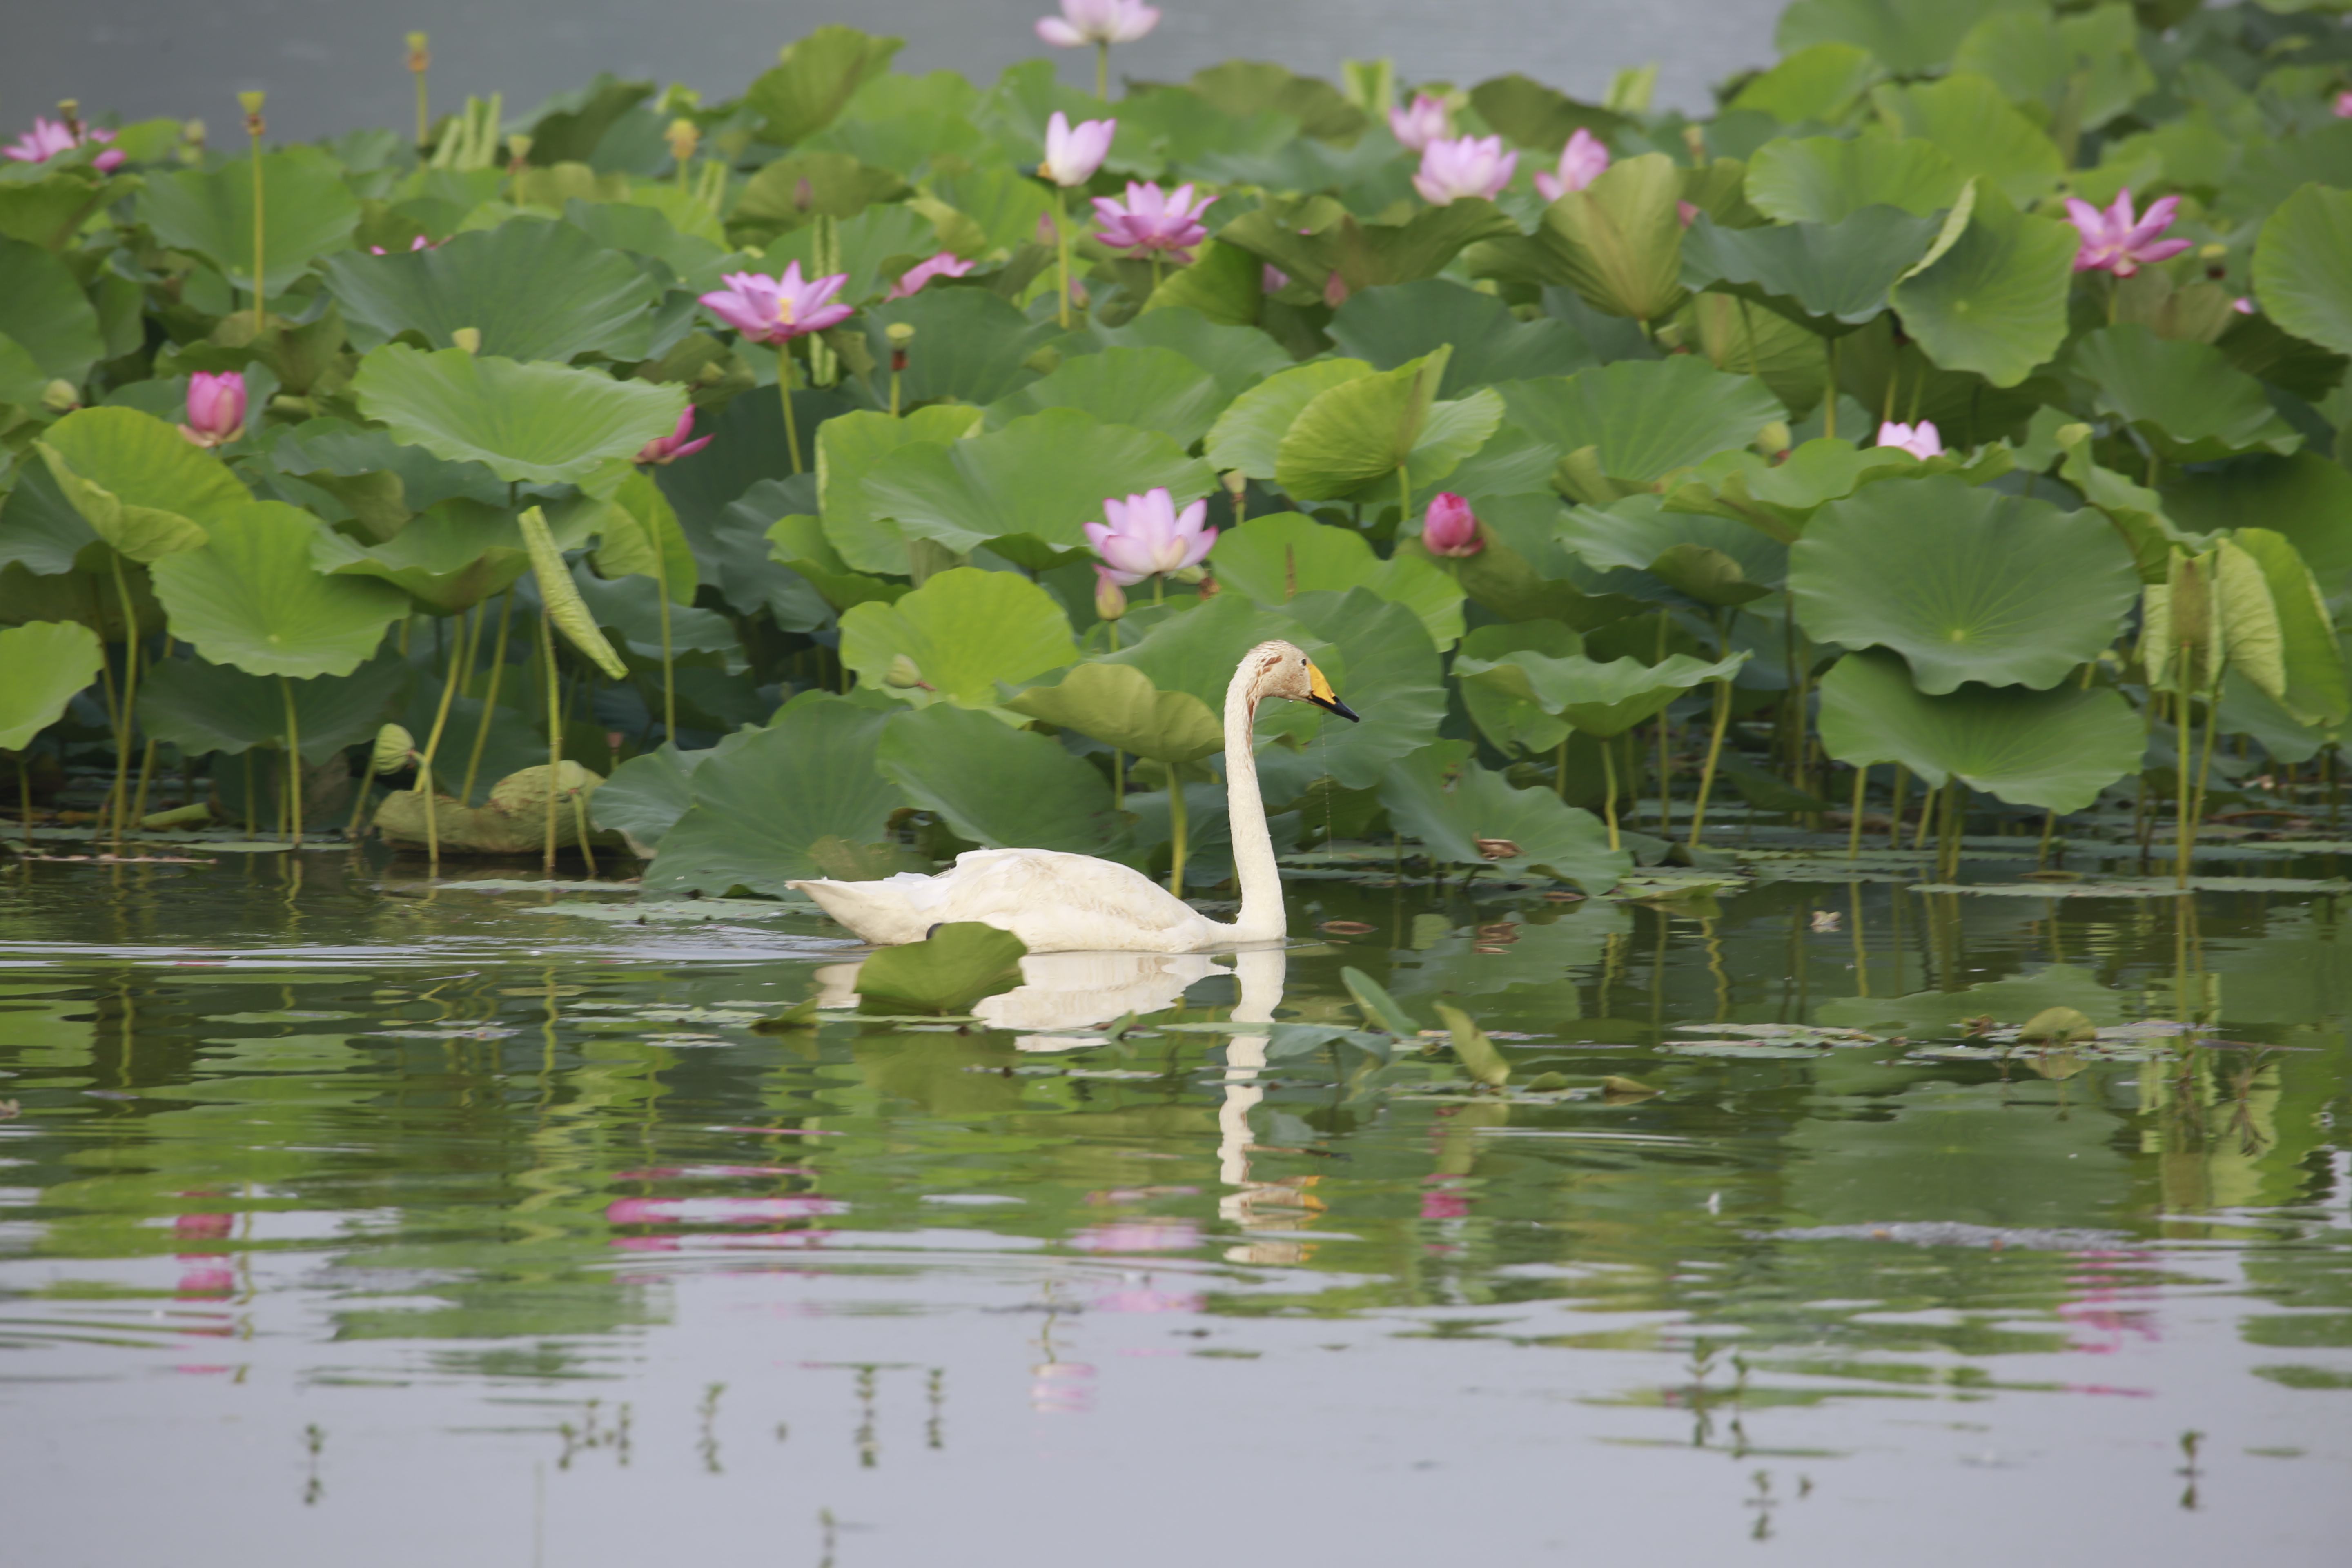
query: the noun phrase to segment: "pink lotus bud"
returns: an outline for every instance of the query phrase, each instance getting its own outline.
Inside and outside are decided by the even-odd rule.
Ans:
[[[1681,226],[1687,228],[1700,214],[1701,209],[1694,204],[1685,200],[1677,201],[1677,214]]]
[[[2241,296],[2233,300],[2231,308],[2235,312],[2250,316],[2258,313],[2254,301],[2249,297]]]
[[[242,375],[237,371],[215,374],[198,372],[192,376],[186,402],[187,422],[179,426],[183,435],[194,444],[211,449],[242,437],[248,396]]]
[[[1060,0],[1061,16],[1038,19],[1034,30],[1043,40],[1056,47],[1070,47],[1136,41],[1151,32],[1161,16],[1159,9],[1139,0]]]
[[[2333,100],[2333,113],[2339,118],[2352,118],[2352,89],[2337,93]]]
[[[1585,129],[1576,129],[1561,154],[1555,172],[1538,172],[1534,176],[1534,183],[1546,201],[1556,201],[1570,192],[1582,190],[1610,166],[1611,155],[1605,144]]]
[[[1517,153],[1505,153],[1500,136],[1480,138],[1466,136],[1458,139],[1432,141],[1423,151],[1421,165],[1412,181],[1423,199],[1436,206],[1466,198],[1494,199],[1509,183],[1517,167]]]
[[[1094,567],[1097,581],[1094,603],[1098,618],[1107,622],[1115,622],[1123,617],[1128,606],[1126,595],[1115,574],[1105,565],[1097,564]]]
[[[1328,276],[1323,290],[1323,297],[1326,303],[1335,309],[1345,302],[1352,291],[1339,273],[1335,271]]]
[[[1117,123],[1116,120],[1087,121],[1073,127],[1063,111],[1055,110],[1049,120],[1045,145],[1045,155],[1037,171],[1042,176],[1065,188],[1085,184],[1100,167],[1111,147]]]
[[[1416,92],[1409,107],[1391,109],[1389,114],[1391,129],[1399,142],[1411,152],[1422,154],[1432,142],[1445,137],[1450,127],[1448,109],[1443,100],[1426,93]]]
[[[1423,545],[1435,555],[1464,559],[1480,552],[1485,546],[1473,509],[1462,496],[1450,492],[1440,492],[1432,499],[1425,514],[1422,534]]]

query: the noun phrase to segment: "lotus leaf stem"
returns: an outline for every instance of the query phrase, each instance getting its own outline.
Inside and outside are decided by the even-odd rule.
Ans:
[[[1895,765],[1888,834],[1888,849],[1899,850],[1902,821],[1906,801],[1909,774],[1908,768],[1898,761]]]
[[[541,623],[541,649],[545,669],[546,715],[549,732],[550,754],[546,797],[543,871],[551,879],[556,872],[557,809],[556,803],[563,738],[551,610],[542,597]]]
[[[1066,331],[1071,323],[1071,247],[1067,211],[1067,194],[1057,184],[1055,188],[1055,213],[1059,288],[1058,326]]]
[[[466,802],[470,802],[498,700],[508,653],[509,620],[514,601],[514,591],[509,587],[502,597],[489,679],[459,798]]]
[[[457,648],[446,661],[443,691],[436,708],[435,721],[418,763],[417,788],[422,795],[428,838],[428,864],[430,875],[437,878],[439,853],[436,794],[431,769],[445,731],[454,697],[465,676],[464,640],[461,635]],[[440,630],[436,625],[436,641]]]
[[[665,738],[674,743],[677,728],[673,648],[672,605],[667,571],[667,542],[656,520],[647,530],[653,547],[654,574],[658,601]]]
[[[1867,764],[1858,764],[1855,769],[1850,816],[1850,829],[1847,857],[1850,860],[1858,858],[1863,827],[1869,770]]]
[[[134,730],[140,654],[137,615],[128,587],[120,551],[109,549],[107,553],[123,617],[125,658],[124,676],[116,723],[116,772],[111,798],[111,839],[119,851],[126,826],[126,815],[130,805],[129,786],[130,752]]]
[[[158,750],[158,741],[151,734],[142,750],[139,773],[139,782],[130,819],[134,823],[143,822]]]
[[[1613,737],[1601,740],[1600,747],[1604,773],[1604,815],[1608,828],[1610,847],[1612,852],[1621,849],[1621,836],[1616,806],[1618,786],[1613,753]]]
[[[298,710],[290,678],[281,674],[278,679],[285,712],[287,749],[287,786],[291,843],[299,849],[303,838],[302,804],[301,798],[302,780]]]
[[[593,879],[598,874],[590,838],[590,828],[585,816],[584,804],[584,789],[572,791],[571,795],[576,833],[585,863],[587,875]]]
[[[778,345],[778,372],[777,382],[792,471],[796,477],[803,471],[797,438],[795,416],[792,397],[792,384],[794,375],[790,346],[788,342]]]
[[[1188,847],[1188,810],[1181,780],[1175,766],[1171,763],[1168,768],[1171,839],[1171,865],[1169,883],[1171,894],[1180,899],[1183,896],[1183,876]]]

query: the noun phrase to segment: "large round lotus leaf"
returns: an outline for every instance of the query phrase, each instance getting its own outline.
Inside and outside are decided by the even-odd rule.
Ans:
[[[1721,227],[1701,215],[1684,237],[1684,278],[1695,288],[1716,287],[1763,303],[1821,331],[1861,325],[1885,311],[1892,285],[1927,254],[1941,226],[1936,217],[1915,216],[1888,205],[1872,205],[1833,224],[1803,223],[1742,229]]]
[[[1030,847],[1092,855],[1114,854],[1127,841],[1127,829],[1115,810],[1108,779],[1095,765],[1041,733],[1011,728],[990,715],[942,705],[895,714],[885,729],[878,753],[879,766],[916,806],[939,814],[957,836],[988,847]]]
[[[1992,10],[1972,26],[1951,60],[1953,69],[1990,79],[2014,102],[2044,110],[2053,116],[2068,112],[2083,130],[2098,129],[2129,109],[2158,85],[2138,48],[2139,22],[2129,6],[2109,3],[2062,20],[2038,5]]]
[[[364,428],[341,418],[316,418],[296,426],[271,426],[263,434],[272,465],[281,473],[303,479],[340,499],[376,538],[388,538],[404,525],[407,519],[446,500],[460,497],[487,505],[504,506],[509,487],[478,463],[449,463],[419,447],[402,444],[383,429]]]
[[[452,500],[420,513],[391,539],[371,546],[336,531],[321,531],[314,539],[312,562],[319,571],[336,575],[376,578],[394,584],[433,610],[446,613],[464,610],[508,588],[530,568],[528,549],[511,513],[470,500]]]
[[[1209,459],[1219,470],[1236,470],[1259,480],[1275,479],[1281,442],[1301,412],[1327,390],[1373,374],[1370,365],[1355,359],[1318,360],[1280,373],[1239,395],[1211,428],[1205,449]]]
[[[1592,349],[1568,322],[1552,317],[1521,322],[1500,299],[1444,279],[1430,279],[1353,293],[1339,308],[1327,331],[1341,352],[1387,371],[1447,345],[1453,349],[1437,395],[1453,398],[1506,381],[1572,374],[1593,363]]]
[[[1882,115],[1906,136],[1927,139],[1943,151],[1964,177],[1980,178],[2017,205],[2037,201],[2055,187],[2065,167],[2063,155],[2049,136],[2010,102],[1999,87],[1984,78],[1962,73],[1902,87],[1882,86],[1873,90],[1872,100]]]
[[[363,414],[388,426],[394,437],[453,462],[478,462],[509,482],[593,484],[598,478],[625,479],[630,460],[648,441],[672,433],[687,402],[683,389],[638,381],[618,382],[599,372],[551,364],[530,364],[450,349],[431,353],[390,342],[364,357],[352,386]]]
[[[1744,187],[1750,205],[1780,223],[1836,224],[1869,206],[1883,204],[1922,217],[1952,206],[1966,181],[1948,157],[1936,144],[1923,140],[1864,136],[1783,139],[1766,142],[1749,160]]]
[[[835,121],[866,81],[883,73],[905,40],[868,35],[849,26],[829,24],[782,49],[779,64],[756,78],[746,91],[743,102],[763,118],[766,139],[779,147],[796,144]]]
[[[50,427],[41,446],[52,479],[98,535],[133,560],[149,561],[203,542],[209,523],[250,503],[252,496],[224,464],[187,442],[174,426],[131,408],[104,407],[78,410]]]
[[[1461,684],[1461,695],[1473,721],[1488,741],[1507,756],[1517,751],[1537,754],[1552,752],[1571,729],[1565,720],[1546,711],[1540,703],[1499,690],[1487,683],[1465,679]],[[1581,654],[1582,643],[1579,634],[1559,622],[1540,619],[1478,626],[1463,637],[1459,652],[1465,658],[1492,664],[1508,661],[1516,654],[1533,653],[1559,659]]]
[[[19,408],[28,408],[39,405],[50,378],[30,353],[14,339],[0,331],[0,403],[11,404]]]
[[[1748,657],[1743,652],[1714,664],[1678,652],[1654,665],[1628,657],[1601,662],[1577,654],[1557,657],[1520,650],[1495,660],[1459,656],[1454,668],[1465,682],[1477,681],[1509,698],[1536,704],[1547,712],[1559,715],[1578,731],[1603,740],[1619,735],[1661,712],[1685,691],[1706,682],[1731,679]]]
[[[262,257],[267,291],[276,295],[302,275],[318,257],[347,247],[359,220],[361,206],[344,179],[341,165],[324,150],[296,147],[263,155],[261,163],[264,185]],[[255,261],[254,166],[249,158],[232,161],[213,170],[152,176],[139,202],[141,218],[165,246],[206,257],[238,289],[252,290]]]
[[[982,416],[982,410],[960,404],[918,408],[900,419],[871,410],[856,410],[825,420],[816,431],[816,479],[824,534],[845,565],[861,573],[908,574],[908,535],[897,521],[867,500],[864,482],[891,454],[923,442],[943,449],[976,429]]]
[[[90,628],[76,623],[39,622],[0,629],[0,668],[8,671],[6,681],[0,681],[0,751],[23,751],[36,735],[60,718],[74,696],[93,683],[105,661],[103,647]]]
[[[863,962],[856,976],[863,1012],[964,1016],[981,1000],[1017,988],[1024,980],[1020,961],[1028,950],[1018,937],[981,921],[942,922],[922,941],[883,949]]]
[[[1221,588],[1236,590],[1272,608],[1310,591],[1344,592],[1358,585],[1414,610],[1435,645],[1448,647],[1463,634],[1463,588],[1423,554],[1406,552],[1383,562],[1362,534],[1325,524],[1299,512],[1281,512],[1257,518],[1222,531],[1208,561]]]
[[[1379,786],[1380,797],[1401,831],[1419,840],[1433,858],[1475,866],[1496,866],[1507,875],[1538,869],[1600,893],[1614,887],[1632,868],[1631,855],[1609,849],[1607,831],[1591,813],[1566,805],[1552,791],[1541,788],[1517,789],[1471,759],[1468,742],[1439,740],[1388,769]]]
[[[281,502],[259,501],[215,514],[204,545],[162,558],[152,564],[155,589],[169,616],[171,634],[192,644],[205,658],[258,675],[348,675],[376,650],[387,626],[408,613],[407,596],[390,584],[368,578],[322,576],[312,565],[312,547],[321,527],[311,515]]]
[[[946,398],[984,406],[1037,378],[1026,362],[1055,333],[1053,321],[1032,321],[1008,301],[986,289],[934,288],[862,311],[854,324],[863,324],[877,369],[867,378],[877,403],[888,404],[892,350],[886,330],[892,325],[912,326],[916,334],[908,346],[908,367],[898,380],[903,406]]]
[[[1785,125],[1835,121],[1884,71],[1866,49],[1844,42],[1821,42],[1795,48],[1776,65],[1743,84],[1727,108],[1766,113]]]
[[[1538,281],[1566,283],[1595,309],[1612,315],[1654,321],[1672,312],[1686,296],[1680,279],[1682,171],[1664,153],[1652,153],[1618,161],[1581,191],[1569,191],[1547,207],[1531,243]],[[1497,249],[1514,249],[1529,243],[1505,240]]]
[[[1785,54],[1825,44],[1852,45],[1866,50],[1892,71],[1913,75],[1946,66],[1964,36],[1981,16],[2005,7],[2005,0],[1796,0],[1780,16],[1774,35],[1775,46]]]
[[[912,444],[882,458],[863,477],[864,503],[873,515],[894,520],[908,536],[935,539],[958,553],[1011,536],[1025,536],[1060,552],[1086,549],[1085,523],[1104,520],[1103,501],[1164,486],[1180,507],[1217,489],[1215,473],[1164,434],[1100,423],[1077,408],[1052,408],[1014,421],[1002,430],[946,444]]]
[[[97,312],[74,274],[60,258],[37,246],[14,239],[0,241],[0,331],[18,344],[45,377],[62,378],[79,386],[106,350]],[[19,405],[29,406],[38,402],[38,392]]]
[[[2265,220],[2258,238],[2253,267],[2254,288],[2263,310],[2286,331],[2339,353],[2352,353],[2352,275],[2347,275],[2344,258],[2352,253],[2352,191],[2309,184],[2295,191]]]
[[[1504,416],[1498,396],[1487,389],[1459,401],[1441,404],[1433,401],[1451,352],[1443,347],[1429,355],[1386,372],[1350,380],[1320,394],[1298,414],[1277,447],[1276,478],[1285,489],[1300,500],[1347,497],[1392,483],[1401,466],[1416,488],[1440,480],[1493,434]]]
[[[1971,487],[1954,476],[1936,476],[1904,484],[1879,483],[1822,508],[1790,552],[1789,582],[1801,624],[1813,639],[1853,647],[1885,646],[1905,655],[1923,692],[1949,693],[1963,681],[2048,688],[2066,678],[2109,646],[2139,590],[2132,556],[2107,521],[2095,511],[2063,512],[2051,504]]]
[[[657,847],[668,830],[693,805],[691,775],[699,766],[742,745],[765,731],[744,728],[722,738],[717,747],[680,752],[670,741],[622,763],[596,794],[591,815],[597,827],[623,832],[635,846]]]
[[[1158,432],[1185,448],[1201,439],[1230,400],[1215,382],[1181,354],[1163,348],[1113,348],[1068,359],[1052,374],[989,405],[988,424],[999,428],[1018,418],[1050,408],[1075,408],[1100,422]]]
[[[1645,485],[1679,468],[1694,465],[1720,451],[1748,445],[1767,423],[1784,419],[1788,411],[1762,383],[1749,376],[1724,374],[1696,356],[1679,355],[1661,360],[1625,360],[1569,377],[1514,383],[1501,388],[1512,424],[1565,454],[1594,447],[1600,469],[1612,478]]]
[[[1900,658],[1879,650],[1846,655],[1822,680],[1819,733],[1831,756],[1856,766],[1898,762],[1935,787],[1953,777],[2013,804],[2063,813],[2083,810],[2105,787],[2140,767],[2145,737],[2141,720],[2117,692],[2104,688],[2086,691],[2069,684],[2045,692],[1969,685],[1945,696],[1919,692]]]
[[[1906,330],[1937,364],[1948,371],[1976,371],[1997,386],[2013,386],[2055,353],[2067,333],[2067,309],[2079,237],[2071,226],[2045,216],[2024,215],[1997,192],[1980,184],[1968,226],[1952,246],[1918,274],[1895,283],[1889,296]]]
[[[1096,324],[1093,338],[1108,346],[1167,348],[1178,352],[1213,378],[1230,397],[1236,397],[1266,378],[1293,367],[1294,357],[1265,332],[1255,328],[1214,322],[1197,310],[1181,307],[1162,307],[1150,310],[1118,328]],[[1067,356],[1088,352],[1085,338],[1072,338],[1058,345]]]
[[[454,331],[469,327],[479,333],[478,352],[518,361],[566,361],[591,351],[630,361],[644,358],[650,346],[651,311],[662,290],[636,264],[570,224],[512,220],[494,229],[461,232],[433,250],[340,255],[324,267],[325,279],[360,348],[372,348],[405,331],[419,331],[435,349],[452,346]]]
[[[1654,602],[1686,604],[1708,609],[1748,603],[1781,586],[1787,574],[1788,547],[1756,528],[1721,516],[1664,510],[1654,497],[1635,495],[1607,508],[1573,508],[1560,531],[1561,542],[1596,570],[1640,575],[1611,578],[1610,589]]]
[[[903,854],[874,851],[887,841],[889,816],[907,804],[900,789],[878,769],[878,748],[887,715],[839,698],[808,693],[782,710],[766,729],[747,733],[733,747],[694,768],[689,781],[695,803],[663,835],[659,855],[646,871],[644,888],[650,893],[721,895],[739,886],[767,897],[792,897],[785,882],[806,877],[872,878],[904,869]]]
[[[1076,661],[1077,652],[1066,615],[1048,592],[1017,573],[965,568],[940,573],[892,605],[875,602],[856,605],[841,617],[840,658],[869,687],[897,691],[919,703],[943,700],[966,707],[993,706],[999,699],[998,682],[1018,685]]]
[[[1058,685],[1034,687],[1008,700],[1003,706],[1060,727],[1075,730],[1120,751],[1171,765],[1180,765],[1215,752],[1223,742],[1218,713],[1191,691],[1159,691],[1148,675],[1132,665],[1089,662],[1072,668]]]
[[[2127,323],[2098,329],[2076,341],[2068,351],[2068,367],[2095,385],[2097,407],[2126,418],[2166,459],[2178,463],[2212,462],[2255,450],[2284,455],[2300,446],[2303,438],[2276,412],[2261,383],[2233,367],[2219,349],[2202,342],[2160,338],[2144,325]]]
[[[142,675],[137,705],[139,722],[147,734],[193,755],[212,752],[240,753],[256,745],[282,744],[286,731],[286,689],[278,679],[199,659],[161,660]],[[291,685],[301,752],[309,763],[322,763],[345,747],[370,737],[390,716],[410,672],[404,660],[388,650],[341,679],[304,679]]]
[[[2163,487],[2162,510],[2183,530],[2200,533],[2252,523],[2286,535],[2330,595],[2342,592],[2352,573],[2352,475],[2338,464],[2307,449],[2282,458],[2252,458],[2168,479]]]

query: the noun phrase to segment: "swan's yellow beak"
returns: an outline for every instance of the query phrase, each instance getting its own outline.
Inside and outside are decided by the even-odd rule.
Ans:
[[[1310,692],[1308,700],[1352,721],[1360,721],[1360,716],[1339,699],[1323,672],[1310,662],[1308,668]]]

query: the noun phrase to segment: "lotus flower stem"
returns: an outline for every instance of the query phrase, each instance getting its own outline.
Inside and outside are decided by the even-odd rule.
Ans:
[[[792,472],[796,476],[803,472],[797,441],[796,424],[792,399],[792,386],[793,369],[789,342],[777,345],[778,363],[778,384]]]
[[[1168,765],[1171,839],[1171,864],[1169,883],[1171,894],[1181,900],[1183,894],[1183,876],[1188,847],[1188,825],[1187,805],[1181,780],[1174,764]]]
[[[146,813],[146,809],[158,747],[157,740],[151,734],[142,751],[140,767],[139,782],[132,808],[131,820],[135,823],[142,822]]]
[[[415,76],[415,92],[416,132],[415,142],[420,153],[426,147],[430,135],[429,105],[427,81],[430,56],[427,33],[415,30],[407,35],[407,67]]]
[[[1927,846],[1931,827],[1936,819],[1937,801],[1934,794],[1930,793],[1924,796],[1921,810],[1920,821],[1913,839],[1912,847],[1915,851],[1924,849]]]
[[[2053,809],[2046,813],[2045,821],[2037,847],[2036,870],[2045,869],[2054,833],[2056,812]]]
[[[1621,848],[1621,837],[1616,807],[1618,787],[1612,737],[1601,740],[1600,747],[1604,773],[1604,816],[1608,826],[1610,849],[1613,852]]]
[[[1850,860],[1858,858],[1865,802],[1869,769],[1866,764],[1857,764],[1855,771],[1850,813],[1851,819],[1847,857]]]
[[[459,796],[462,801],[470,802],[497,703],[507,658],[509,621],[514,601],[513,592],[510,586],[502,598],[488,684]]]
[[[129,787],[130,753],[134,729],[140,653],[137,614],[128,589],[121,552],[110,549],[108,555],[124,621],[125,669],[116,721],[116,774],[110,802],[111,809],[111,839],[119,851],[121,844],[130,805]]]
[[[1556,795],[1564,804],[1567,766],[1568,742],[1565,731],[1556,749],[1555,763],[1555,782]],[[1695,825],[1694,833],[1696,837],[1696,828]]]
[[[562,713],[551,610],[543,600],[541,625],[541,647],[545,671],[546,700],[550,746],[549,775],[546,800],[543,871],[550,879],[555,875],[557,828],[556,791],[562,752]]]
[[[444,687],[436,710],[434,724],[419,758],[416,787],[422,795],[427,829],[429,875],[437,878],[439,855],[436,798],[432,770],[438,745],[445,731],[453,700],[465,674],[464,640],[462,634],[446,661]]]
[[[1937,861],[1937,879],[1948,883],[1957,879],[1966,811],[1963,797],[1965,785],[1956,772],[1948,778],[1944,794],[1941,838]]]
[[[1055,188],[1055,226],[1059,289],[1058,325],[1066,331],[1071,325],[1071,243],[1066,189],[1057,184]]]
[[[665,739],[674,744],[677,727],[673,658],[672,605],[667,581],[665,540],[656,532],[653,542],[654,574],[658,598]]]
[[[1673,831],[1669,750],[1669,716],[1665,710],[1659,712],[1657,728],[1658,784],[1661,815],[1658,836],[1670,838]],[[1663,664],[1667,655],[1667,621],[1663,616],[1659,622],[1656,641],[1656,662]]]
[[[298,711],[290,679],[281,674],[278,679],[285,712],[287,749],[287,784],[291,842],[299,850],[303,837],[301,789],[302,780]]]
[[[1712,784],[1716,776],[1731,710],[1731,682],[1726,679],[1715,682],[1715,700],[1708,749],[1701,774],[1688,843],[1695,847],[1699,845]],[[1563,763],[1566,744],[1562,742]]]
[[[585,816],[583,790],[573,790],[571,795],[576,835],[583,853],[588,876],[593,878],[598,873],[590,840],[590,829]]]
[[[261,140],[267,126],[261,113],[266,95],[259,91],[248,91],[238,94],[252,147],[253,169],[254,238],[253,267],[254,310],[253,330],[257,336],[264,330],[266,304],[264,177]]]

